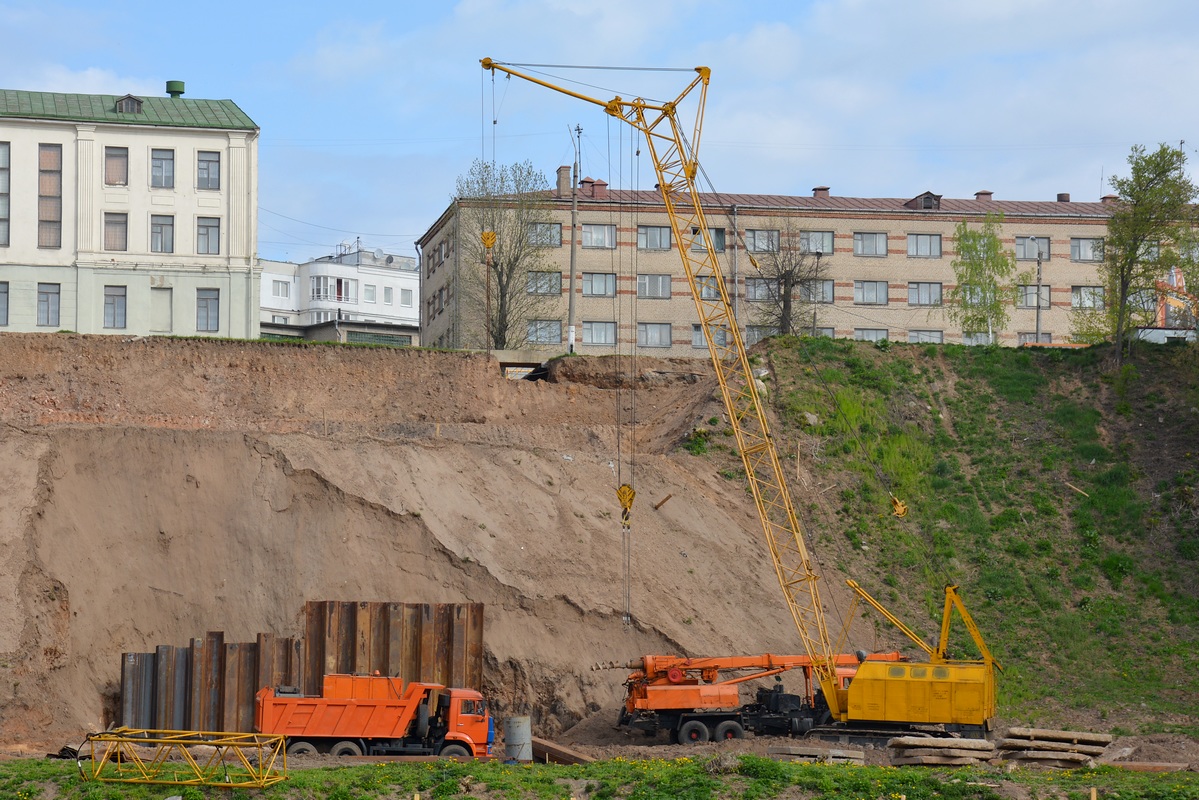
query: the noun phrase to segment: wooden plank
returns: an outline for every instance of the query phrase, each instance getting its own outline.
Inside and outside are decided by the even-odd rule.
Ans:
[[[545,763],[570,764],[582,764],[594,762],[593,758],[582,753],[544,739],[534,736],[531,739],[534,761]]]
[[[863,760],[865,756],[865,751],[858,749],[836,748],[828,748],[816,746],[792,745],[784,745],[782,746],[770,746],[767,751],[768,755],[827,757],[833,757],[852,760]]]
[[[984,739],[977,739],[907,736],[890,739],[886,745],[891,748],[898,749],[918,747],[920,748],[939,747],[943,746],[969,750],[990,751],[994,748],[992,743]]]
[[[909,748],[896,751],[895,756],[902,757],[939,756],[957,758],[970,758],[986,760],[992,756],[992,752],[988,751],[952,748],[940,748],[931,747],[927,748]]]
[[[1110,744],[1113,739],[1112,734],[1097,733],[1082,731],[1072,731],[1018,727],[1009,729],[1007,738],[1021,738],[1033,740],[1061,741],[1075,743],[1098,744]]]
[[[1022,750],[1076,752],[1094,756],[1103,754],[1107,750],[1107,746],[1103,745],[1076,744],[1064,742],[1028,740],[1008,738],[1001,741],[998,745],[999,750]]]
[[[891,764],[897,766],[917,765],[922,766],[969,766],[981,764],[982,759],[978,758],[946,757],[932,756],[908,757],[896,756],[891,759]]]
[[[1076,763],[1086,763],[1093,760],[1090,756],[1080,753],[1038,751],[1029,750],[1025,751],[1004,751],[1000,756],[1006,760],[1013,760],[1034,761],[1050,759],[1065,762]]]

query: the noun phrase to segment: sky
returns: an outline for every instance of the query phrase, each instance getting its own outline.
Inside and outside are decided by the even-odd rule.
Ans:
[[[960,199],[988,189],[996,200],[1053,200],[1060,191],[1090,202],[1109,192],[1112,174],[1125,174],[1133,145],[1182,144],[1194,173],[1199,160],[1199,4],[1191,0],[923,0],[760,0],[492,0],[292,2],[12,2],[0,0],[0,88],[71,93],[163,95],[166,80],[184,80],[188,99],[233,99],[259,126],[259,256],[298,262],[333,253],[341,242],[406,256],[452,200],[456,182],[476,159],[531,163],[552,182],[556,168],[574,161],[573,128],[581,127],[581,172],[618,188],[653,189],[652,165],[626,125],[594,105],[480,68],[484,56],[506,63],[558,65],[530,70],[596,98],[674,99],[686,88],[699,64],[712,69],[698,154],[708,191],[809,196],[814,186],[829,186],[834,196],[911,198],[925,191]],[[652,68],[645,71],[566,69],[566,65]]]

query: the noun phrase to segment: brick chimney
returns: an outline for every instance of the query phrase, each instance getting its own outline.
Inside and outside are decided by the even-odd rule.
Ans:
[[[984,201],[988,202],[993,200],[993,191],[983,190],[975,193],[975,199],[978,201]]]
[[[589,176],[585,176],[579,180],[579,193],[580,197],[593,197],[595,180]]]
[[[1117,203],[1120,198],[1116,195],[1112,194],[1108,194],[1100,198],[1100,203],[1107,205],[1112,205]]]
[[[571,175],[572,167],[568,165],[558,167],[557,172],[555,194],[558,197],[569,197],[571,192]]]
[[[815,198],[828,198],[830,195],[830,187],[826,186],[817,186],[812,189],[814,199]]]
[[[608,184],[601,179],[594,181],[592,189],[592,197],[597,200],[604,200],[608,199]]]
[[[1069,193],[1058,193],[1056,197],[1057,202],[1062,203],[1069,203],[1071,200]]]

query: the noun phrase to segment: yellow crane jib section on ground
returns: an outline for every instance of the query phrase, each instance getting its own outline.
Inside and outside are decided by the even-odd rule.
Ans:
[[[78,751],[77,767],[83,780],[118,783],[217,787],[222,788],[266,788],[287,778],[284,736],[252,733],[211,732],[117,728],[112,730],[90,734]]]

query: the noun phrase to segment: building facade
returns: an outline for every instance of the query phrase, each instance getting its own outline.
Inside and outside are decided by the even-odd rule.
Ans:
[[[1038,316],[1042,342],[1069,342],[1071,310],[1103,303],[1102,244],[1113,197],[1078,203],[1064,193],[1049,201],[1002,201],[983,191],[971,199],[948,199],[930,192],[903,199],[837,197],[826,187],[816,187],[810,197],[729,194],[701,196],[705,214],[737,322],[748,344],[776,331],[765,313],[772,281],[753,265],[782,248],[819,256],[820,278],[806,283],[801,292],[809,301],[800,331],[846,338],[919,342],[1019,344],[1036,340]],[[697,312],[677,248],[703,246],[699,239],[677,243],[658,192],[612,190],[603,182],[584,178],[578,189],[575,270],[575,351],[586,354],[636,351],[661,356],[708,356]],[[1017,290],[1007,327],[1001,331],[964,331],[950,323],[943,300],[954,286],[955,228],[959,222],[980,223],[989,215],[1002,215],[1001,240],[1016,255],[1018,272],[1027,274]],[[460,347],[466,338],[458,282],[471,272],[462,265],[463,239],[479,233],[460,230],[461,199],[452,203],[421,239],[423,340],[431,346]],[[529,346],[560,352],[568,349],[572,191],[569,167],[561,167],[548,198],[551,221],[528,233],[550,251],[552,271],[528,276],[528,291],[556,297],[552,312],[528,322]]]
[[[159,334],[257,338],[259,330],[257,247],[258,127],[232,100],[184,100],[182,82],[170,81],[167,97],[88,95],[0,90],[0,331],[71,331],[100,334]]]

